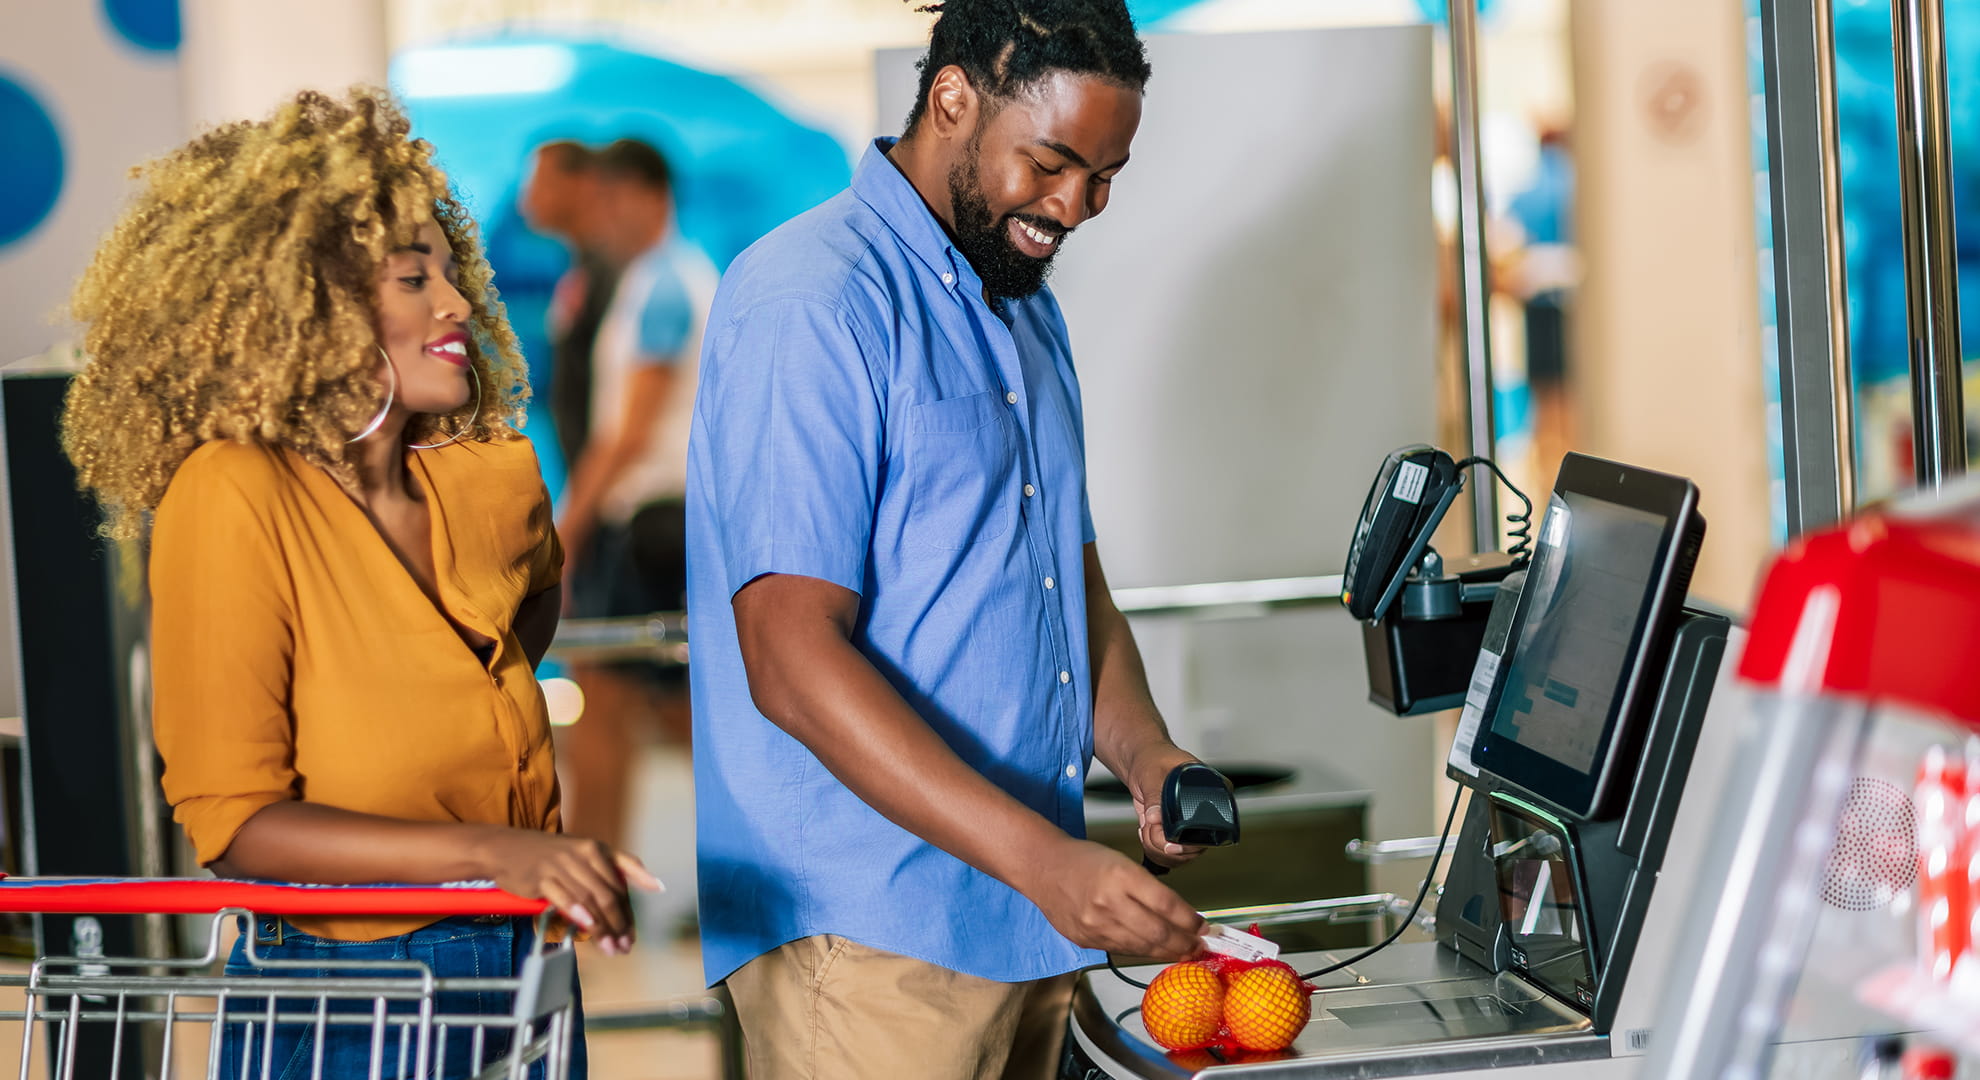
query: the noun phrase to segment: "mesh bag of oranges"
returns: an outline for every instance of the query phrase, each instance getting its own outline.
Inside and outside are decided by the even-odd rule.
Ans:
[[[1142,1004],[1142,1022],[1152,1040],[1168,1050],[1277,1051],[1290,1046],[1310,1020],[1313,986],[1301,980],[1292,967],[1277,959],[1250,961],[1215,954],[1207,958],[1176,963],[1163,970],[1147,985]]]

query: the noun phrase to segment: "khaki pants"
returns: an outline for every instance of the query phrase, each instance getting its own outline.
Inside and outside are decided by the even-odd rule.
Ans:
[[[1075,976],[1070,974],[1028,983],[998,983],[827,935],[797,940],[756,958],[729,976],[727,982],[745,1038],[750,1080],[1055,1080]]]

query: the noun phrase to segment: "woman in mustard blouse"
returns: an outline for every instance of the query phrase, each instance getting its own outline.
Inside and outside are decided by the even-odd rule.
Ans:
[[[73,299],[91,360],[72,385],[64,421],[64,445],[116,538],[150,537],[154,735],[164,763],[163,789],[201,862],[223,876],[332,884],[488,879],[521,896],[544,898],[610,953],[631,945],[627,889],[658,886],[632,856],[559,833],[558,793],[544,700],[532,673],[556,628],[561,554],[533,449],[512,427],[526,393],[523,367],[469,219],[396,106],[381,92],[356,91],[345,101],[305,92],[266,121],[221,126],[141,170],[143,189],[104,241]],[[263,956],[426,960],[441,975],[509,975],[531,944],[527,920],[262,919],[252,928]],[[322,1076],[364,1075],[369,1031],[356,1045],[329,1037]],[[275,1076],[286,1059],[307,1071],[315,1051],[307,1027],[278,1038]],[[240,1026],[228,1025],[226,1075],[239,1075]],[[247,974],[238,945],[230,969]]]

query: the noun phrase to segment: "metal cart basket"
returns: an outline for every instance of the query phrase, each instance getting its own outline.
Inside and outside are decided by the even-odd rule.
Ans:
[[[0,1014],[0,1029],[15,1027],[20,1038],[19,1078],[53,1078],[202,1075],[212,1080],[344,1080],[361,1076],[368,1080],[567,1080],[571,1066],[576,965],[570,941],[546,943],[550,917],[545,902],[519,898],[481,882],[442,886],[297,886],[211,880],[15,878],[0,881],[0,911],[47,913],[209,915],[204,955],[180,959],[40,955],[24,975],[0,975],[0,987],[25,993],[24,1007]],[[281,960],[258,953],[259,925],[280,931],[283,915],[535,917],[535,939],[515,976],[496,978],[441,978],[419,960]],[[362,1070],[324,1064],[325,1039],[369,1041]],[[223,946],[230,924],[243,928],[243,955],[253,974],[225,975]],[[235,1062],[227,1065],[222,1035],[232,1038]],[[278,1050],[282,1043],[301,1043],[302,1051]]]

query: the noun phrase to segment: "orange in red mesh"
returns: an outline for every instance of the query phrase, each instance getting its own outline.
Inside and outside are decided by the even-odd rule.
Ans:
[[[1208,965],[1197,962],[1185,962],[1172,965],[1157,975],[1145,991],[1142,1006],[1143,1023],[1151,1038],[1168,1050],[1192,1050],[1210,1046],[1218,1040],[1224,1014],[1225,988],[1217,972]]]
[[[1290,1046],[1308,1023],[1311,1005],[1308,991],[1290,967],[1278,962],[1269,962],[1229,975],[1224,1002],[1224,1020],[1231,1042],[1245,1049],[1259,1051],[1276,1051]]]

